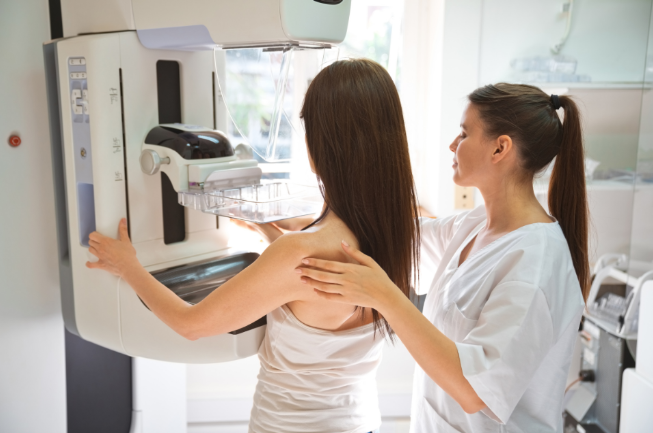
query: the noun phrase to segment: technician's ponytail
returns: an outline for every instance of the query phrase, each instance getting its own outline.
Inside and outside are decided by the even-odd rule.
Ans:
[[[584,299],[587,299],[590,286],[590,276],[588,258],[588,212],[584,168],[584,155],[580,116],[578,108],[572,99],[566,96],[549,96],[536,86],[501,83],[478,88],[469,95],[469,101],[478,108],[487,136],[497,137],[504,134],[511,136],[519,152],[522,168],[530,181],[536,173],[541,171],[556,157],[549,187],[549,211],[558,221],[566,239]],[[557,111],[560,107],[564,109],[564,123],[561,122]]]
[[[562,125],[562,139],[559,151],[555,161],[549,185],[548,202],[550,212],[558,221],[567,241],[576,273],[580,283],[584,298],[586,299],[590,288],[590,274],[588,256],[588,209],[585,178],[585,163],[582,133],[579,110],[574,101],[566,96],[559,96],[560,105],[564,110],[564,121]]]

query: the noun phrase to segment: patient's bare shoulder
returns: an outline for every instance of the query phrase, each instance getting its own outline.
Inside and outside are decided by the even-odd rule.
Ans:
[[[302,259],[308,257],[346,262],[349,261],[348,256],[344,253],[341,243],[343,239],[351,245],[358,247],[357,239],[354,236],[348,229],[341,227],[332,225],[313,231],[295,232],[287,233],[277,239],[271,247],[279,241],[281,249],[286,250],[291,254],[295,254],[300,255]]]
[[[252,271],[262,272],[275,278],[279,284],[296,283],[300,281],[294,269],[302,265],[302,259],[310,257],[321,259],[345,262],[349,261],[341,246],[341,241],[345,240],[351,245],[358,245],[354,236],[343,224],[332,224],[306,231],[287,233],[277,239],[268,247],[254,264]]]
[[[281,236],[268,246],[259,259],[268,262],[272,262],[277,265],[294,266],[300,266],[302,259],[310,255],[318,244],[312,233],[298,232],[291,232]]]
[[[283,235],[278,238],[266,248],[261,257],[275,262],[280,265],[293,266],[300,266],[302,259],[309,256],[319,250],[319,239],[315,237],[313,233],[302,233],[291,232]]]

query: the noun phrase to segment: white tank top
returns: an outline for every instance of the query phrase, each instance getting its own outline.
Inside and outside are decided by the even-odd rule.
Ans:
[[[261,365],[249,427],[250,433],[365,433],[377,429],[381,424],[376,385],[376,370],[380,363],[384,339],[378,334],[374,336],[373,323],[349,330],[333,332],[310,327],[299,321],[288,307],[284,305],[268,314],[266,334],[258,353]]]

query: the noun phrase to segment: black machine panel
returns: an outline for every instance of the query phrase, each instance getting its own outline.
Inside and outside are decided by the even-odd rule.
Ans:
[[[210,130],[198,132],[190,132],[167,125],[168,126],[158,126],[150,130],[145,140],[146,144],[162,146],[173,150],[185,159],[190,160],[217,158],[233,156],[235,154],[234,149],[226,136],[220,132]]]

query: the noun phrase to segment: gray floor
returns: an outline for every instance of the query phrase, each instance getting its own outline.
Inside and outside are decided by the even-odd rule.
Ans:
[[[239,424],[190,424],[186,433],[247,433],[247,424],[237,423]],[[409,433],[410,419],[387,419],[389,420],[384,420],[380,430],[383,433]]]

